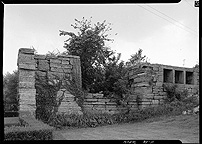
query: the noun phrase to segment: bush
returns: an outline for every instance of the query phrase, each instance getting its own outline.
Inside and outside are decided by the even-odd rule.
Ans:
[[[19,118],[21,125],[22,126],[17,126],[5,127],[4,130],[4,140],[52,140],[53,138],[52,134],[53,128],[39,121],[34,118],[27,115],[28,116],[24,116],[24,114],[22,118],[21,114]]]
[[[4,106],[4,111],[18,111],[18,107],[19,103],[18,98],[17,92],[18,94],[17,88],[18,90],[18,71],[16,70],[15,72],[14,70],[12,74],[8,73],[3,76],[3,90]]]
[[[163,86],[167,93],[166,103],[167,102],[169,103],[176,100],[183,101],[188,95],[188,90],[184,89],[183,90],[179,90],[178,86],[174,84],[164,84]]]

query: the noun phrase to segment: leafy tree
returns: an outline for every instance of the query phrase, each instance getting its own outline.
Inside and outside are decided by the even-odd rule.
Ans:
[[[143,57],[142,52],[144,50],[140,49],[139,48],[138,52],[134,53],[136,54],[131,55],[131,57],[127,63],[126,61],[126,65],[130,67],[131,66],[135,66],[135,65],[147,62],[147,58],[145,54]]]
[[[11,73],[7,72],[3,77],[3,95],[5,107],[3,108],[7,111],[17,111],[18,109],[18,107],[17,107],[19,103],[18,102],[18,71],[16,70],[14,71],[12,72],[14,73]]]
[[[76,19],[75,20],[75,24],[70,25],[79,32],[76,34],[72,32],[60,31],[60,36],[63,35],[68,35],[69,37],[64,43],[64,48],[67,50],[67,54],[80,56],[81,63],[82,79],[82,87],[86,90],[90,91],[91,92],[99,92],[103,79],[104,81],[103,77],[104,73],[103,68],[107,61],[108,60],[112,57],[114,53],[110,48],[105,45],[105,42],[109,41],[113,41],[113,39],[109,39],[108,36],[107,32],[108,32],[113,29],[110,28],[110,24],[107,24],[106,21],[101,22],[103,23],[98,22],[95,24],[93,26],[91,20],[88,20],[84,18],[81,21]]]
[[[124,95],[125,94],[129,93],[130,89],[129,91],[128,85],[127,68],[125,66],[124,61],[119,62],[121,56],[120,52],[117,57],[115,56],[106,64],[104,68],[105,68],[104,82],[103,85],[104,94],[114,97],[118,100],[122,100]]]

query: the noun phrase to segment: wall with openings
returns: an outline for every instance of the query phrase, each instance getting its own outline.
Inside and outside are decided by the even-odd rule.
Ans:
[[[163,86],[163,85],[167,83],[169,84],[173,84],[177,85],[180,90],[186,89],[188,90],[188,94],[191,95],[198,94],[199,90],[199,69],[195,68],[188,68],[172,66],[167,65],[155,64],[142,64],[144,65],[134,67],[130,69],[129,74],[129,78],[132,83],[131,85],[131,89],[132,89],[134,94],[139,93],[141,93],[141,105],[142,107],[146,107],[150,105],[157,105],[163,103],[165,98],[167,97],[167,94]]]

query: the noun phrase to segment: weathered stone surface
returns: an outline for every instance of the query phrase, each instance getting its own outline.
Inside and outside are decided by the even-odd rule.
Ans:
[[[37,71],[34,73],[40,77],[45,77],[46,76],[46,72],[38,71]]]
[[[26,48],[20,48],[19,51],[19,53],[30,54],[34,54],[34,49]]]
[[[97,98],[103,98],[104,95],[102,94],[97,93],[92,95],[94,96],[92,97]]]
[[[34,64],[23,63],[19,63],[21,64],[18,64],[18,67],[22,69],[35,70],[36,68],[35,62]]]
[[[35,77],[35,71],[30,71],[21,69],[17,70],[19,71],[19,77]]]
[[[117,103],[115,102],[108,102],[105,104],[110,105],[117,105]]]
[[[19,86],[18,84],[19,88],[33,88],[34,90],[35,86],[35,82],[19,82]]]
[[[30,94],[34,93],[32,94],[36,93],[36,89],[30,89],[22,88],[17,90],[19,91],[17,92],[22,93],[29,93],[27,94],[32,93]]]
[[[93,105],[105,105],[105,102],[92,102]]]
[[[86,99],[85,100],[85,101],[90,102],[97,102],[99,100],[95,98],[90,99],[90,98]]]
[[[49,64],[47,60],[38,60],[38,70],[44,71],[48,71],[49,69]]]
[[[60,64],[62,61],[58,59],[50,59],[50,63],[56,63]]]
[[[26,63],[30,64],[28,63],[33,64],[35,63],[34,56],[35,55],[25,54],[19,53],[18,58],[18,64]]]
[[[29,77],[19,76],[19,82],[31,82],[35,83],[35,77]]]
[[[100,102],[109,102],[111,100],[109,99],[97,99],[99,103]]]
[[[71,73],[72,71],[72,70],[68,68],[69,69],[65,68],[59,68],[51,67],[51,71],[56,72],[67,73]]]
[[[65,60],[62,60],[62,64],[65,65],[70,65],[70,62]]]
[[[85,98],[93,98],[93,94],[91,93],[87,93],[89,94],[85,95]]]
[[[46,55],[42,55],[36,54],[34,55],[34,59],[38,59],[45,60],[46,59]]]

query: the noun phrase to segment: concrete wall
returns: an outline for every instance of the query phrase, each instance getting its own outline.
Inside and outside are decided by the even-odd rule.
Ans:
[[[19,87],[18,90],[20,101],[19,100],[20,106],[20,111],[28,111],[32,113],[32,114],[35,112],[36,108],[36,95],[38,94],[38,90],[35,88],[36,78],[36,74],[40,77],[50,78],[51,79],[55,79],[55,75],[61,78],[65,75],[67,75],[71,77],[75,76],[77,86],[81,89],[81,75],[80,58],[77,56],[73,56],[69,55],[65,56],[61,55],[56,57],[52,56],[34,54],[34,49],[22,48],[20,50],[19,48],[18,59],[19,83]],[[63,112],[70,113],[72,112],[81,113],[81,109],[76,102],[73,95],[72,95],[67,91],[62,89],[58,91],[57,96],[59,97],[62,93],[65,97],[61,104],[59,108],[59,112]]]

